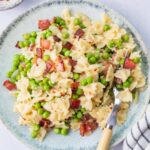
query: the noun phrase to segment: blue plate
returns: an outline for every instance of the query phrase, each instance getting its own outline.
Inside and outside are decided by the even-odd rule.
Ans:
[[[87,137],[81,137],[78,132],[72,132],[66,137],[60,135],[56,135],[51,131],[43,142],[39,142],[31,138],[30,134],[27,127],[21,126],[18,125],[18,115],[12,112],[13,106],[15,100],[9,93],[2,85],[3,81],[6,79],[5,74],[10,68],[12,62],[11,61],[14,54],[18,52],[18,51],[14,46],[17,40],[20,39],[22,34],[37,29],[37,23],[39,19],[44,18],[50,18],[54,16],[60,15],[62,11],[66,7],[70,9],[74,12],[83,12],[91,18],[96,19],[100,18],[99,14],[105,12],[109,14],[116,23],[125,28],[131,33],[137,42],[138,46],[142,51],[142,60],[143,58],[142,68],[144,73],[147,77],[147,85],[146,89],[140,95],[138,104],[133,104],[130,109],[128,115],[127,120],[124,125],[120,126],[116,126],[114,130],[112,142],[112,146],[118,144],[126,136],[128,132],[131,128],[140,118],[143,114],[148,103],[150,94],[150,88],[148,85],[150,85],[150,73],[149,68],[148,55],[144,44],[139,35],[135,29],[125,18],[121,16],[116,12],[100,3],[98,0],[91,0],[93,1],[88,0],[74,1],[69,0],[63,1],[57,1],[49,1],[39,5],[31,9],[25,13],[20,16],[9,25],[3,33],[0,39],[0,91],[0,117],[3,122],[10,130],[14,135],[22,141],[30,146],[34,149],[39,150],[57,150],[55,149],[62,150],[92,150],[96,149],[96,146],[101,135],[101,130],[97,129],[93,134]]]

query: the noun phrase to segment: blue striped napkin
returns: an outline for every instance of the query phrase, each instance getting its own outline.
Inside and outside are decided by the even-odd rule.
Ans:
[[[150,150],[150,104],[149,104],[146,112],[145,113],[145,114],[141,120],[135,124],[135,126],[131,129],[130,133],[129,133],[124,141],[123,148],[123,150]]]

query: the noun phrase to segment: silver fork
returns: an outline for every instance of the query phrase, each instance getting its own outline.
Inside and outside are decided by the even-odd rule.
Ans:
[[[108,150],[110,145],[110,143],[112,136],[112,132],[113,128],[116,124],[116,119],[118,110],[121,103],[120,99],[116,98],[116,97],[118,93],[118,89],[117,91],[116,87],[114,87],[113,90],[115,98],[115,103],[111,113],[110,112],[110,116],[108,118],[106,126],[104,130],[103,129],[103,134],[98,144],[97,150]]]

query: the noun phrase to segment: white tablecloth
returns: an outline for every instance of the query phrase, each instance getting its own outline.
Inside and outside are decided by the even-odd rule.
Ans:
[[[110,7],[121,13],[123,15],[134,25],[139,32],[143,38],[146,45],[150,52],[150,11],[149,7],[150,5],[150,1],[148,0],[99,0],[102,2],[106,4]],[[0,34],[10,22],[20,14],[28,9],[34,5],[40,2],[42,2],[42,0],[24,0],[24,2],[20,5],[15,8],[5,11],[1,11],[0,14]],[[0,149],[3,150],[30,150],[30,149],[20,142],[8,131],[0,121]],[[111,149],[114,150],[122,150],[122,143]]]

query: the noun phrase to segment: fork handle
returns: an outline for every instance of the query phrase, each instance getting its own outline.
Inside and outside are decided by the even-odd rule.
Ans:
[[[97,150],[109,150],[110,143],[112,136],[112,128],[108,128],[110,127],[108,125],[104,130],[101,138],[98,144]]]

